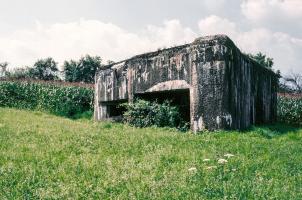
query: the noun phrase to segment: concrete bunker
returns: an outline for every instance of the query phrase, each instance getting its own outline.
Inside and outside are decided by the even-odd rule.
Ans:
[[[275,121],[276,117],[276,106],[277,98],[278,76],[272,71],[260,65],[240,52],[240,51],[228,37],[223,35],[216,35],[199,38],[192,43],[158,51],[144,54],[116,63],[106,66],[96,73],[95,79],[96,83],[95,88],[95,109],[94,116],[96,120],[105,120],[111,118],[118,118],[124,111],[117,107],[120,103],[131,102],[137,97],[149,100],[157,100],[161,102],[166,99],[172,100],[172,104],[178,105],[184,118],[190,122],[191,128],[194,132],[206,129],[212,130],[219,129],[243,129],[255,123],[269,123]]]

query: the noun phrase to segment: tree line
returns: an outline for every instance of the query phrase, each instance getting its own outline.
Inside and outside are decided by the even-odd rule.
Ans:
[[[77,60],[64,61],[63,66],[62,65],[63,70],[61,72],[59,69],[58,64],[54,59],[50,57],[38,60],[34,63],[32,67],[28,67],[16,68],[10,71],[8,69],[8,63],[6,62],[0,63],[0,77],[16,79],[31,79],[49,81],[60,80],[68,82],[73,82],[94,83],[94,78],[96,71],[103,67],[101,58],[98,56],[94,56],[86,55]]]

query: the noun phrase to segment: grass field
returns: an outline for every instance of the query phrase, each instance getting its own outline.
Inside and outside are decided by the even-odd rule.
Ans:
[[[39,112],[22,111],[13,109],[0,108],[0,199],[224,199],[302,199],[302,128],[297,128],[280,125],[274,125],[263,127],[255,127],[245,132],[225,132],[205,133],[198,135],[178,132],[174,130],[153,128],[139,129],[120,124],[102,123],[97,123],[87,120],[72,120]]]

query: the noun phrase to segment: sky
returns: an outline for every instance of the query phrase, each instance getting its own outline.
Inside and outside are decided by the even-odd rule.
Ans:
[[[273,58],[275,63],[274,68],[280,70],[284,74],[293,72],[302,73],[302,0],[181,0],[51,0],[0,0],[1,9],[0,16],[0,62],[9,62],[9,68],[32,66],[37,59],[52,57],[61,65],[66,60],[77,59],[87,54],[100,56],[105,64],[108,60],[117,61],[142,53],[191,42],[198,37],[215,34],[227,34],[243,52],[255,54],[260,51]]]

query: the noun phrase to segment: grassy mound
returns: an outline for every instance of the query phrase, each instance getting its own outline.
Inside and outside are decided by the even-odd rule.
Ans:
[[[110,198],[119,199],[229,199],[233,198],[242,199],[302,199],[302,128],[285,127],[281,125],[262,127],[256,127],[246,132],[231,132],[223,131],[198,135],[181,133],[170,129],[148,128],[139,129],[120,124],[104,123],[97,123],[87,120],[72,120],[38,112],[0,108],[0,199],[68,199],[106,199]]]

